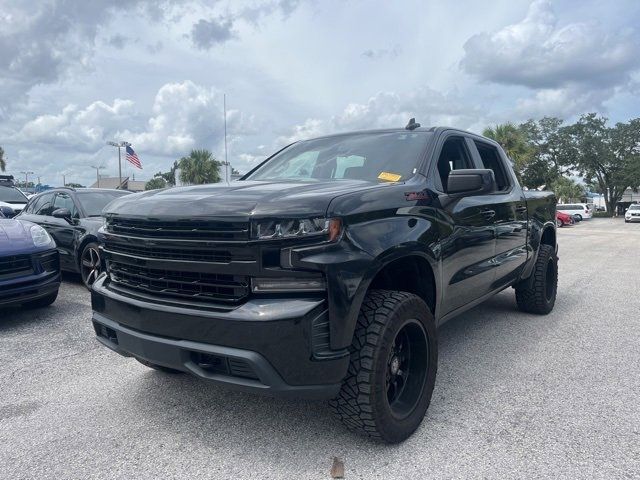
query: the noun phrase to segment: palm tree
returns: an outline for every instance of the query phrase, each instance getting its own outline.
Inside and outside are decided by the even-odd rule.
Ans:
[[[504,150],[514,163],[515,170],[519,174],[523,171],[527,163],[531,157],[531,147],[528,142],[526,136],[522,130],[512,123],[508,122],[494,127],[488,127],[483,131],[483,135],[496,141]]]
[[[0,171],[4,172],[6,168],[6,162],[4,158],[4,151],[2,147],[0,147]]]
[[[216,183],[220,181],[219,169],[220,163],[215,159],[210,151],[202,149],[196,149],[191,151],[188,157],[182,157],[179,162],[179,168],[181,169],[180,178],[182,182],[193,185],[197,184]]]

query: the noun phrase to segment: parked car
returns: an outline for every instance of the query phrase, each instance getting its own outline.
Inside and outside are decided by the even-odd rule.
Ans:
[[[437,364],[437,326],[512,285],[520,310],[544,315],[553,309],[557,288],[555,201],[554,193],[522,190],[503,150],[496,142],[468,132],[444,128],[421,128],[412,121],[406,128],[341,134],[295,143],[281,150],[236,182],[150,191],[119,198],[105,208],[105,226],[100,232],[107,269],[92,286],[93,325],[99,341],[106,347],[161,371],[187,372],[205,380],[258,393],[326,399],[348,428],[388,442],[401,442],[417,428],[426,413],[435,383]]]
[[[633,204],[628,207],[628,208],[625,213],[625,223],[634,222],[640,222],[640,204]]]
[[[581,221],[584,219],[590,219],[593,215],[593,211],[589,208],[587,204],[579,203],[574,204],[557,204],[557,211],[568,214],[573,216],[576,220]]]
[[[130,193],[122,190],[98,189],[76,189],[64,187],[45,191],[32,198],[22,212],[19,218],[38,224],[45,228],[54,239],[60,253],[60,261],[62,270],[80,273],[84,284],[89,288],[98,276],[102,270],[101,257],[97,239],[97,231],[103,225],[102,210],[109,202]]]
[[[0,307],[12,305],[20,305],[28,307],[42,307],[47,306],[54,302],[57,296],[60,283],[60,276],[59,255],[53,240],[46,230],[39,226],[23,220],[3,218],[8,207],[0,207]]]
[[[558,227],[563,227],[566,225],[571,225],[575,224],[575,220],[574,217],[565,213],[560,212],[556,212],[556,223]]]
[[[0,185],[0,202],[3,204],[8,205],[12,207],[16,214],[20,213],[27,203],[29,199],[17,188],[4,183]]]

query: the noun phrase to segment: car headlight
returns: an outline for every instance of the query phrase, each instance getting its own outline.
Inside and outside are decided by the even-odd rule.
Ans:
[[[45,229],[38,225],[33,225],[30,229],[30,233],[34,244],[36,247],[40,247],[49,245],[53,242],[51,237]]]
[[[252,231],[252,238],[261,240],[291,238],[306,238],[312,236],[324,237],[331,242],[335,241],[339,238],[342,228],[341,220],[336,218],[329,219],[323,218],[313,218],[309,219],[295,219],[263,220],[257,221],[253,224]]]

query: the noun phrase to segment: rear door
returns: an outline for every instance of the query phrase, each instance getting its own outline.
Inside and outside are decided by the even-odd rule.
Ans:
[[[496,245],[494,264],[495,270],[494,289],[507,285],[519,276],[527,258],[527,252],[526,248],[528,223],[526,201],[523,193],[503,152],[490,143],[474,138],[473,142],[474,152],[482,168],[491,169],[494,173],[498,190],[494,193],[487,195],[487,208],[494,213]]]
[[[439,199],[442,217],[440,222],[442,274],[443,293],[442,302],[442,315],[449,313],[488,293],[493,282],[494,274],[491,261],[495,255],[494,216],[488,203],[488,195],[450,196],[447,192],[448,176],[452,170],[473,168],[477,167],[473,159],[468,138],[457,132],[440,139],[436,154],[437,162],[434,173],[436,188],[440,190]]]

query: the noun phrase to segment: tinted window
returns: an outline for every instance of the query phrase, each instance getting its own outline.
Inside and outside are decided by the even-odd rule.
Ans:
[[[34,209],[34,213],[38,215],[51,215],[53,210],[53,206],[52,202],[53,202],[54,193],[43,193],[39,198],[37,204]]]
[[[475,143],[482,161],[484,168],[493,170],[498,190],[505,190],[509,189],[510,183],[502,161],[496,148],[487,144],[475,141]]]
[[[104,207],[113,200],[124,195],[129,194],[129,192],[119,191],[110,191],[93,192],[76,192],[77,198],[85,212],[87,216],[101,216],[101,213]]]
[[[66,193],[57,193],[54,200],[53,209],[54,211],[60,208],[66,208],[71,212],[71,216],[76,218],[79,216],[75,205],[70,195]]]
[[[4,202],[13,203],[27,203],[27,199],[25,195],[24,195],[18,190],[12,187],[8,187],[0,186],[0,201]]]
[[[442,185],[443,191],[447,191],[448,178],[451,170],[467,169],[472,168],[472,163],[463,137],[453,137],[446,140],[443,146],[438,160],[437,169]]]
[[[246,179],[253,180],[335,180],[347,178],[376,182],[405,180],[412,177],[428,140],[432,135],[427,132],[408,132],[368,133],[335,136],[300,142],[287,148],[273,157]]]

